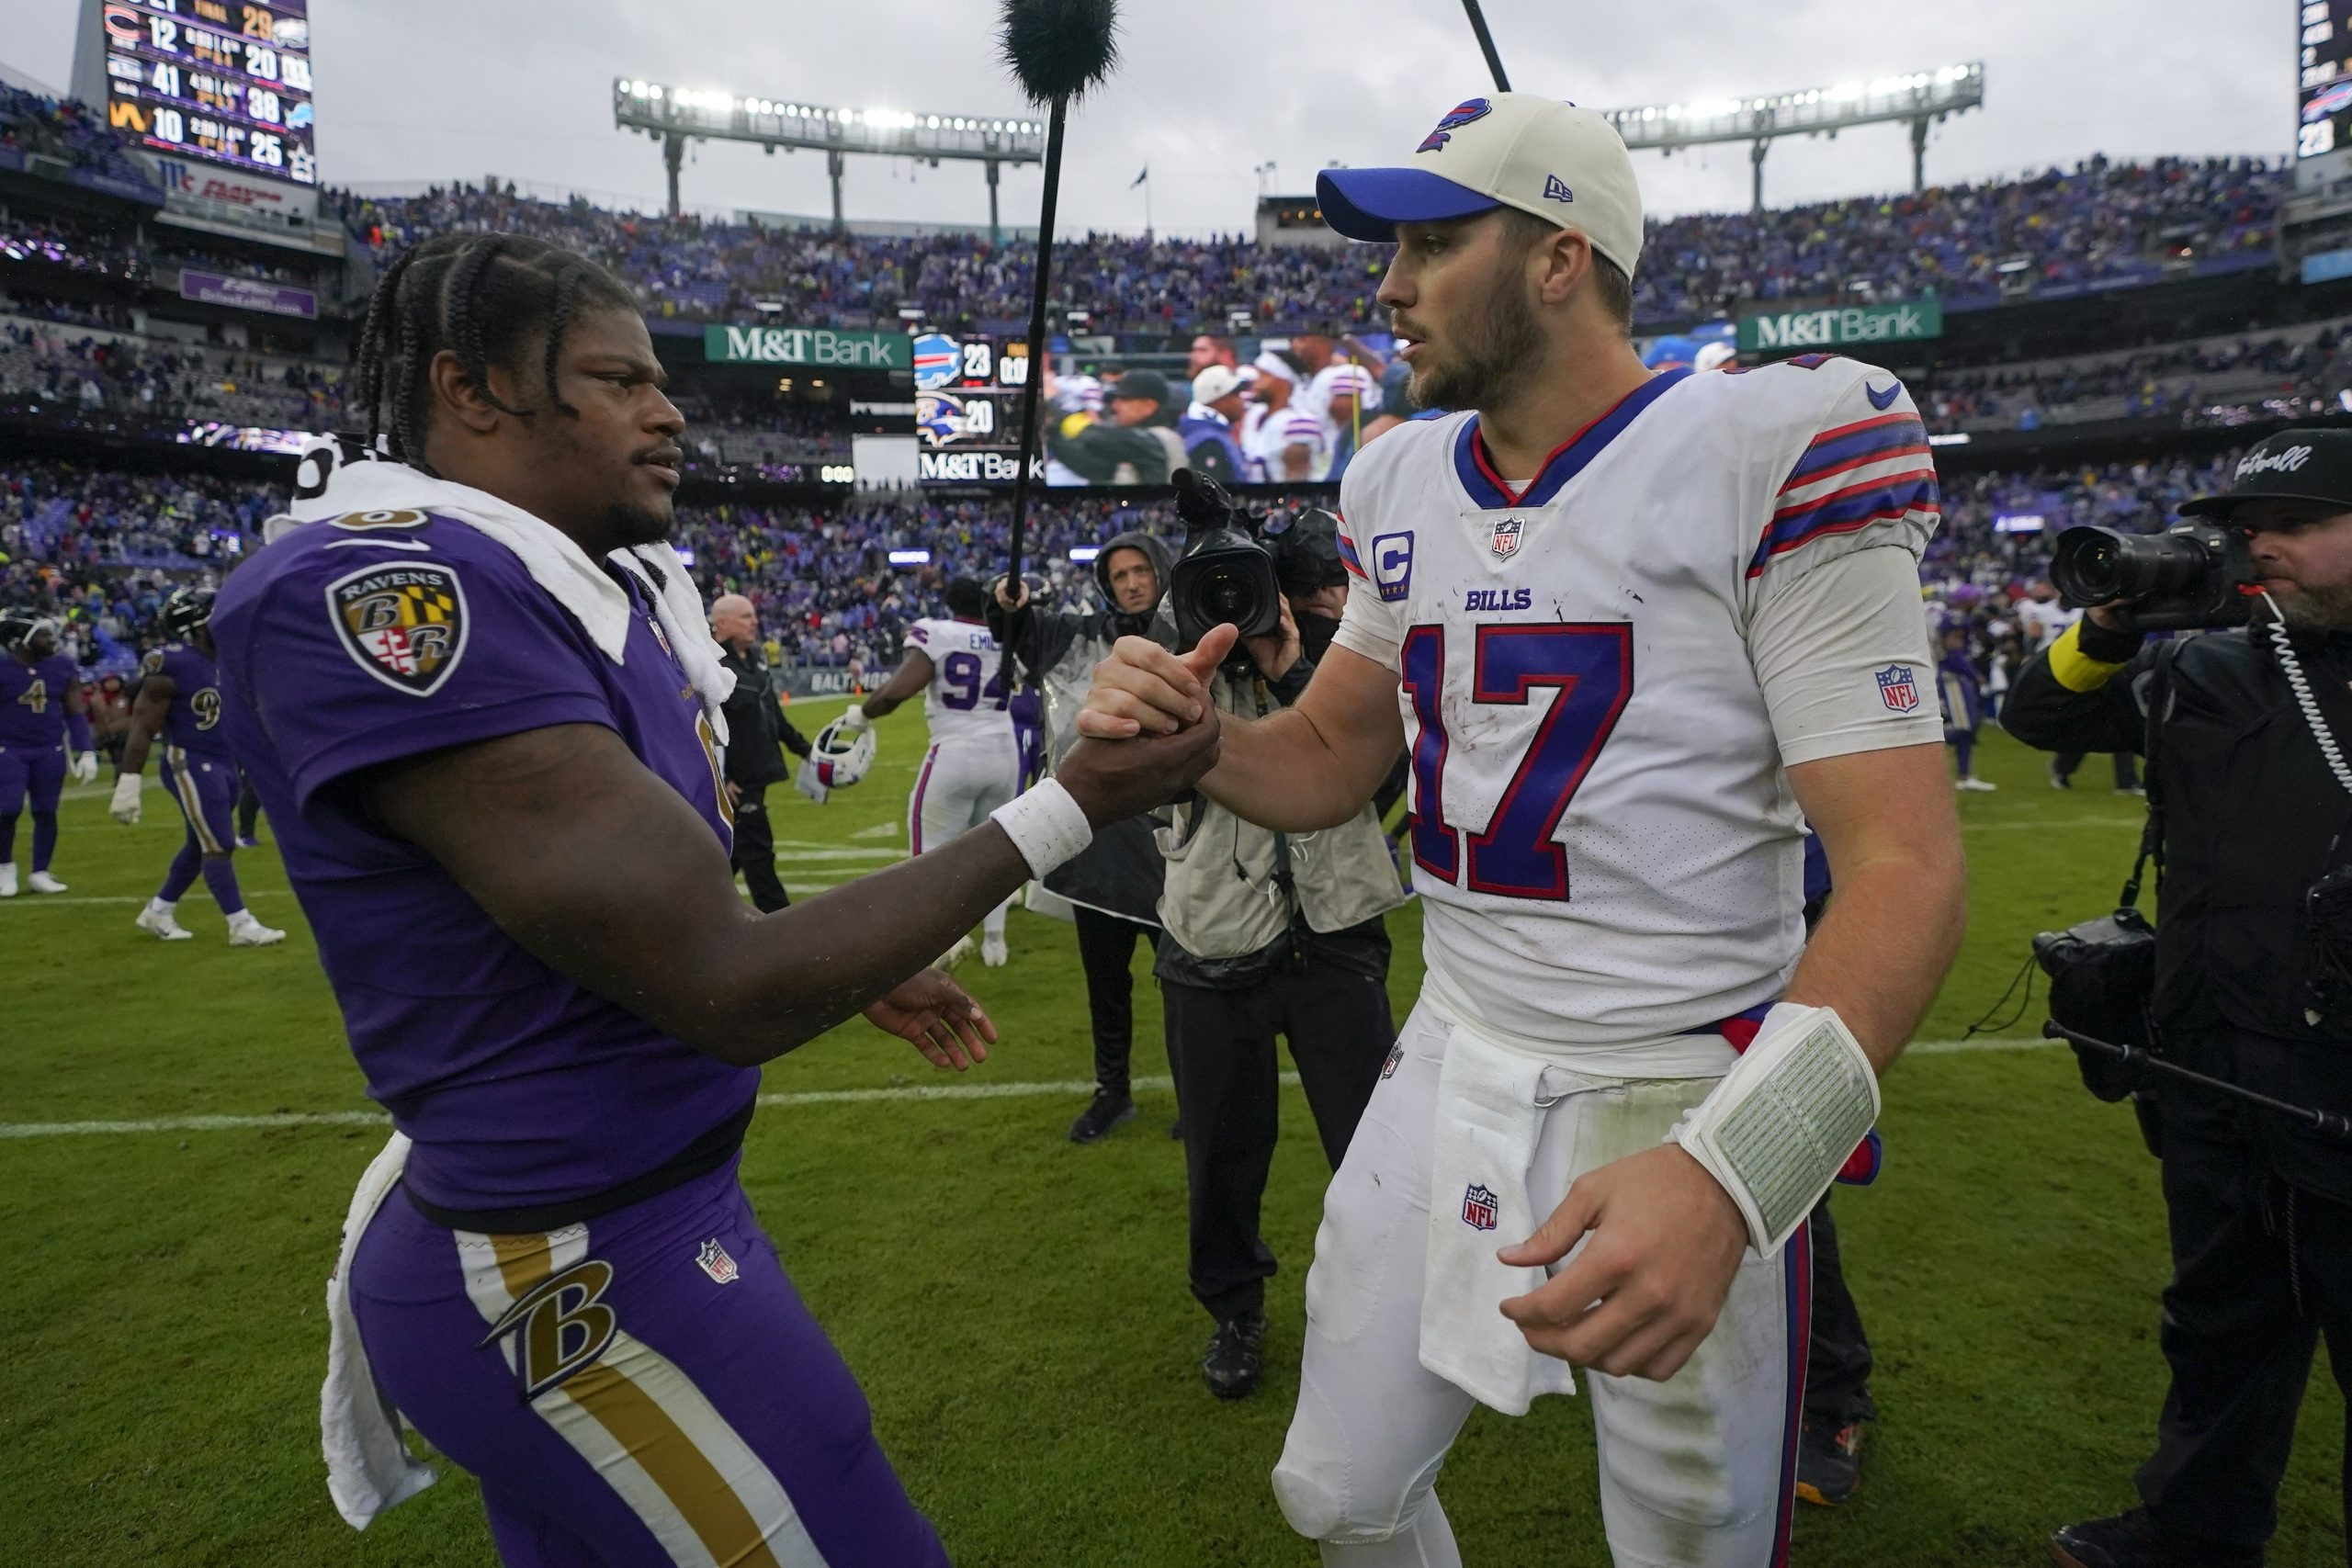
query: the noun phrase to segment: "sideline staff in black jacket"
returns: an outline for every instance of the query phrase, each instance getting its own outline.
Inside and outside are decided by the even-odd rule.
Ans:
[[[2352,792],[2333,774],[2276,652],[2269,608],[2257,604],[2253,626],[2186,639],[2163,664],[2110,607],[2096,608],[2029,664],[2007,696],[2001,720],[2018,739],[2046,750],[2144,751],[2149,705],[2160,714],[2150,795],[2160,806],[2167,863],[2159,911],[2154,1020],[2160,1048],[2181,1064],[2301,1106],[2352,1112],[2352,1025],[2310,1010],[2314,951],[2304,903],[2311,885],[2352,857]],[[2261,1563],[2318,1334],[2325,1332],[2340,1384],[2352,1385],[2352,1146],[2294,1130],[2277,1118],[2161,1084],[2154,1089],[2175,1275],[2165,1292],[2161,1343],[2172,1373],[2154,1455],[2137,1474],[2143,1507],[2058,1531],[2059,1561],[2096,1568],[2196,1562],[2216,1568]],[[2183,507],[2247,531],[2256,571],[2279,611],[2329,731],[2352,743],[2352,432],[2312,429],[2277,434],[2245,455],[2230,492]]]
[[[724,759],[724,775],[735,813],[732,859],[756,907],[763,913],[785,908],[789,900],[775,870],[773,829],[763,797],[768,786],[789,776],[779,746],[804,759],[809,754],[809,743],[781,713],[773,671],[760,652],[757,612],[748,598],[729,593],[714,601],[709,615],[714,636],[726,649],[722,661],[736,675],[736,686],[722,709],[730,733]]]

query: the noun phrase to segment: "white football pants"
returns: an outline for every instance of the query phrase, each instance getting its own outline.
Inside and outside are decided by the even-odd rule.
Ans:
[[[1284,1515],[1298,1532],[1317,1540],[1329,1568],[1452,1568],[1462,1562],[1431,1487],[1474,1399],[1419,1364],[1419,1349],[1436,1092],[1449,1025],[1423,1001],[1406,1022],[1396,1071],[1378,1084],[1329,1190],[1306,1291],[1307,1324],[1298,1404],[1272,1483]],[[1778,1259],[1746,1257],[1716,1327],[1681,1371],[1665,1382],[1581,1372],[1596,1422],[1603,1523],[1617,1568],[1779,1568],[1784,1564],[1807,1334],[1809,1258],[1803,1228]],[[1644,1079],[1569,1095],[1548,1111],[1528,1184],[1537,1215],[1547,1215],[1577,1175],[1657,1145],[1683,1111],[1705,1097],[1715,1078]]]
[[[933,743],[923,761],[908,805],[909,842],[913,855],[939,847],[988,820],[991,813],[1019,794],[1020,761],[1017,743],[1009,725],[1001,736],[962,738]],[[1011,898],[986,915],[983,932],[995,938],[1003,936]]]

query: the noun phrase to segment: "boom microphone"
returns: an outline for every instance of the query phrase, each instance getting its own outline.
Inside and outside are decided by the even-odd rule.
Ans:
[[[1106,77],[1117,62],[1115,0],[1004,0],[1001,50],[1025,95],[1039,107],[1051,106],[1027,344],[1031,361],[1023,397],[1021,447],[1015,479],[1007,581],[1020,582],[1030,474],[1036,454],[1039,406],[1055,220],[1068,106]],[[1004,660],[1008,673],[1012,661],[1012,639],[1008,638]]]

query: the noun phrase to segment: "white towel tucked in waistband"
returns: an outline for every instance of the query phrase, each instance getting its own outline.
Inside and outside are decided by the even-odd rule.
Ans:
[[[339,1513],[355,1529],[365,1529],[377,1515],[422,1491],[437,1479],[434,1468],[411,1455],[402,1438],[400,1417],[375,1382],[348,1297],[348,1282],[357,1245],[384,1199],[398,1182],[412,1144],[405,1134],[395,1133],[361,1178],[345,1220],[335,1269],[327,1284],[326,1305],[330,1335],[328,1371],[322,1391],[321,1428],[330,1491]]]

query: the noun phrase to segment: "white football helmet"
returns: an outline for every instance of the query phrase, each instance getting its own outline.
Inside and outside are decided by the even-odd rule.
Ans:
[[[824,727],[812,740],[810,759],[819,783],[829,788],[843,788],[855,784],[866,774],[874,761],[877,745],[872,729],[854,728],[843,718],[837,718]]]

